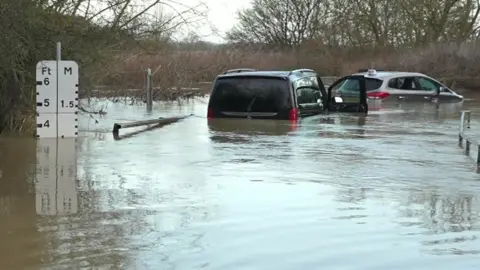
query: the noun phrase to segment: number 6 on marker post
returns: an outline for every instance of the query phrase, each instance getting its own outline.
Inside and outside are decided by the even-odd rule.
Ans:
[[[56,61],[39,61],[36,67],[36,73],[37,95],[36,103],[37,113],[41,114],[50,113],[57,113],[56,104],[56,93],[57,87]]]

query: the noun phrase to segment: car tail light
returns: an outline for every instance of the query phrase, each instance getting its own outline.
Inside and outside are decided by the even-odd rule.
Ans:
[[[295,108],[294,108],[290,110],[289,113],[289,120],[294,120],[292,121],[298,120],[298,110]]]
[[[213,118],[213,110],[210,108],[208,108],[207,114],[207,118]]]
[[[382,99],[386,98],[391,95],[387,92],[381,91],[379,92],[373,92],[367,93],[367,97],[373,99]]]

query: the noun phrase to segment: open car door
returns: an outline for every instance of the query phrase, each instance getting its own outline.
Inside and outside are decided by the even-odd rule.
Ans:
[[[337,80],[329,86],[327,99],[328,101],[328,111],[333,112],[342,112],[363,113],[368,114],[368,109],[366,87],[366,78],[362,75],[350,75],[341,78]],[[342,97],[336,96],[336,91],[341,88],[343,91],[347,90],[348,95],[342,95]]]

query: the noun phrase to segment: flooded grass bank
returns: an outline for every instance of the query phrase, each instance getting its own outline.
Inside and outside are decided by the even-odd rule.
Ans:
[[[162,88],[153,88],[152,94],[153,100],[160,101],[175,101],[181,99],[196,97],[202,97],[210,93],[210,86],[203,86],[201,87],[186,87],[170,88],[166,89]],[[113,87],[103,86],[96,89],[92,90],[87,93],[83,93],[83,96],[88,96],[92,98],[111,98],[114,100],[119,100],[120,97],[137,99],[141,99],[145,100],[146,93],[146,89],[116,89]]]

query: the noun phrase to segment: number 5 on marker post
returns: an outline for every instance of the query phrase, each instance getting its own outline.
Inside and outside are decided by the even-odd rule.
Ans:
[[[56,96],[57,87],[56,61],[41,61],[37,63],[36,70],[36,74],[37,94],[36,103],[37,113],[41,114],[50,113],[57,113],[56,104],[57,99]]]

